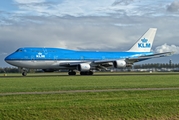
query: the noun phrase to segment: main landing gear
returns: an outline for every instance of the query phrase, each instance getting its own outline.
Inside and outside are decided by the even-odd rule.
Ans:
[[[85,72],[80,72],[80,75],[93,75],[93,72],[92,71],[89,71]]]
[[[76,72],[72,70],[71,69],[68,73],[68,75],[76,75]]]
[[[93,75],[93,71],[89,71],[83,72],[81,70],[80,75]],[[76,72],[72,70],[71,69],[68,73],[68,75],[76,75]]]

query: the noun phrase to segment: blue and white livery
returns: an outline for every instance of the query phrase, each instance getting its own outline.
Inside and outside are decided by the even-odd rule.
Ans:
[[[136,62],[158,57],[162,57],[167,56],[171,54],[171,52],[162,53],[156,54],[152,53],[151,50],[154,39],[157,29],[155,28],[150,28],[128,51],[124,52],[108,52],[86,51],[79,51],[66,49],[56,48],[44,48],[28,47],[20,48],[16,51],[5,58],[5,61],[10,64],[21,68],[32,69],[41,69],[45,71],[46,72],[50,72],[62,69],[67,69],[69,75],[76,75],[76,71],[80,71],[81,76],[82,75],[93,75],[93,70],[99,70],[103,69],[108,70],[106,69],[110,67],[119,68],[124,68],[130,66],[131,66]],[[27,72],[25,70],[21,72],[23,76],[26,76]]]

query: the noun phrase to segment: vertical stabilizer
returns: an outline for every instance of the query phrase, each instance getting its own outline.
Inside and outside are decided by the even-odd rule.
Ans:
[[[153,44],[154,39],[157,29],[158,28],[151,28],[138,40],[130,50],[127,51],[129,52],[150,52]]]

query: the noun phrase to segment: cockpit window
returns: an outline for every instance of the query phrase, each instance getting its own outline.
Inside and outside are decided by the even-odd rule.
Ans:
[[[23,50],[22,49],[18,49],[18,50],[15,51],[17,52],[22,52]]]

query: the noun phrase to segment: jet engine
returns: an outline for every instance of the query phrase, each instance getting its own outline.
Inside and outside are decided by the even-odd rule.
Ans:
[[[77,66],[77,70],[85,72],[85,71],[89,71],[90,69],[91,68],[89,64],[85,63],[82,63]]]
[[[117,68],[125,68],[127,65],[126,61],[122,60],[117,60],[113,62],[114,67]]]

